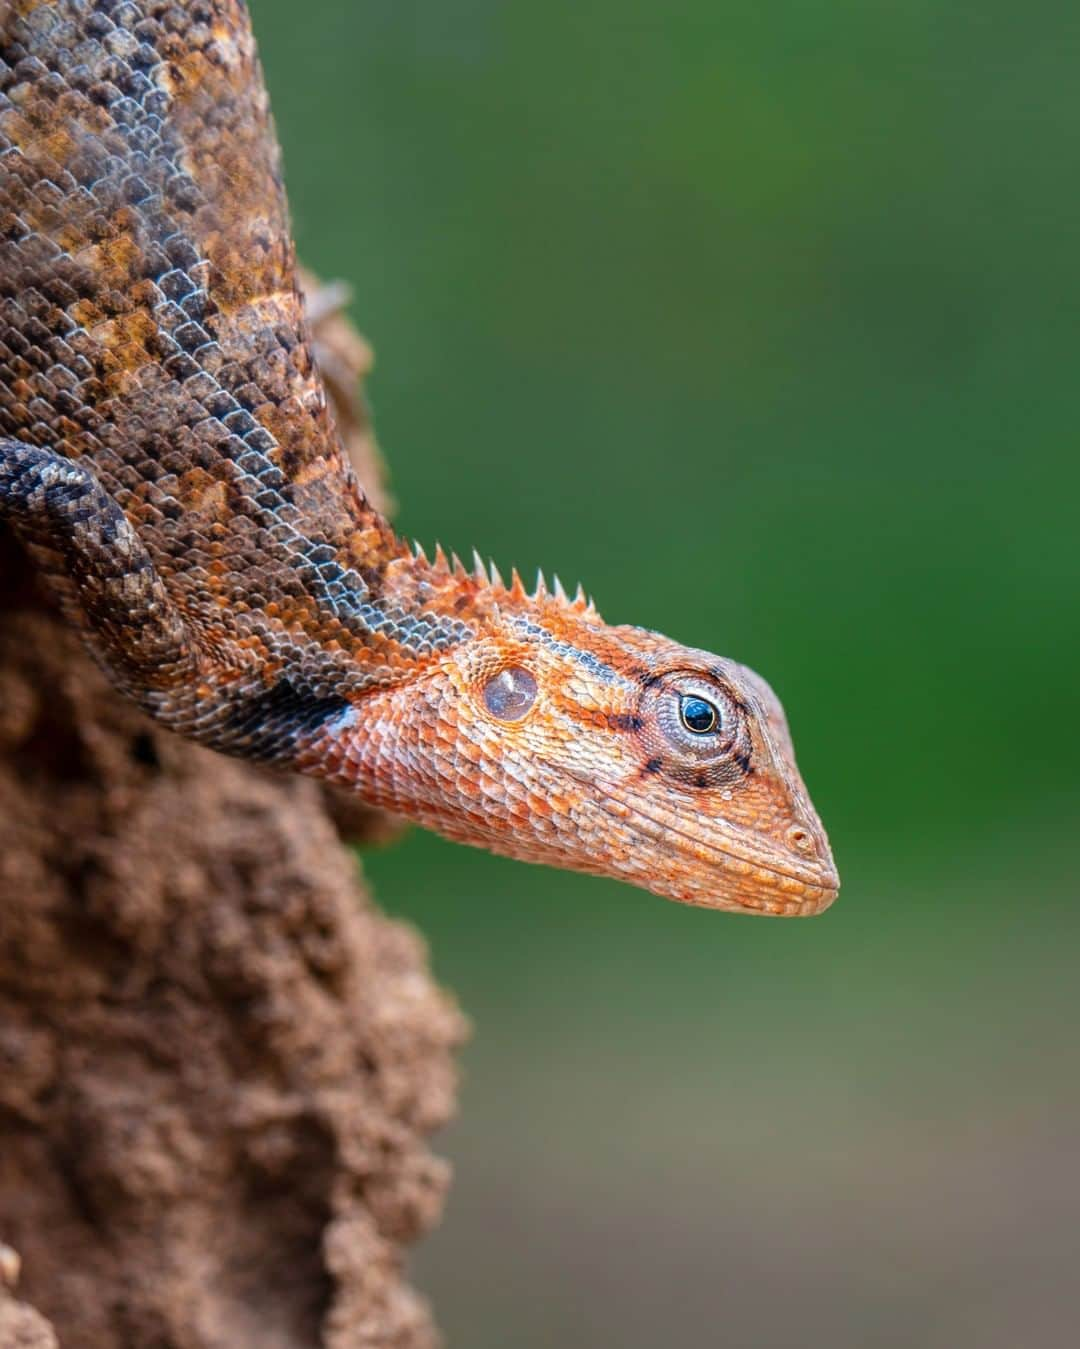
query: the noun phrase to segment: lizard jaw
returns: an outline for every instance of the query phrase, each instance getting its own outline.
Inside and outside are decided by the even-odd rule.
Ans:
[[[581,786],[590,788],[597,807],[611,820],[613,834],[630,830],[639,840],[612,871],[662,897],[697,907],[775,916],[811,916],[825,911],[838,896],[839,878],[824,829],[811,809],[797,824],[809,856],[783,850],[745,828],[717,819],[708,820],[708,838],[703,829],[693,833],[683,817],[658,813],[654,807],[602,781],[579,779]]]

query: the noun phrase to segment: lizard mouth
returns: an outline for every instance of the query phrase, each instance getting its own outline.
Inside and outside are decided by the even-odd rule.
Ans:
[[[635,794],[630,796],[601,780],[575,775],[607,816],[656,846],[661,859],[631,857],[621,869],[653,893],[687,904],[733,911],[776,915],[809,916],[823,911],[834,901],[839,889],[839,878],[823,833],[818,827],[818,857],[804,860],[770,846],[758,836],[722,821],[712,821],[709,827],[726,841],[694,835],[680,822],[657,814]]]

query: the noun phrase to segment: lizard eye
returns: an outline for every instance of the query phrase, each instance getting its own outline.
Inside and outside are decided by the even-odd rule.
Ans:
[[[740,720],[734,703],[721,688],[699,678],[684,680],[680,678],[673,688],[670,684],[653,701],[654,713],[659,729],[673,750],[695,764],[726,757],[740,737]]]
[[[721,728],[721,718],[718,709],[706,699],[693,695],[684,695],[680,698],[679,707],[680,719],[684,727],[693,734],[704,735]]]
[[[505,669],[488,681],[483,690],[483,700],[489,712],[499,720],[511,722],[520,720],[527,714],[536,699],[537,685],[535,678],[529,671],[519,666],[512,666]]]
[[[658,764],[669,778],[701,789],[739,781],[748,772],[752,747],[751,729],[747,714],[731,691],[716,677],[692,670],[675,670],[649,685],[644,691],[640,707],[643,722],[642,743],[646,762]]]

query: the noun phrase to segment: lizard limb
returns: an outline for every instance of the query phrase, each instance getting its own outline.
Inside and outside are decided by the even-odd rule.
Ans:
[[[196,667],[196,650],[180,612],[170,598],[143,543],[121,509],[87,466],[43,448],[12,439],[0,439],[0,517],[7,519],[34,554],[58,594],[65,611],[85,633],[92,648],[115,682],[145,703],[156,702],[155,694],[191,677]]]

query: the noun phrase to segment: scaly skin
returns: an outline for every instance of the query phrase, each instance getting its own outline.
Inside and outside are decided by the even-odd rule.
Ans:
[[[406,548],[364,497],[344,457],[312,357],[297,284],[277,147],[246,12],[236,0],[15,0],[0,9],[0,512],[23,538],[116,685],[162,722],[213,747],[348,784],[370,801],[463,841],[524,859],[623,878],[681,902],[779,915],[819,912],[834,898],[838,883],[825,835],[798,775],[783,712],[766,683],[742,666],[635,628],[606,626],[586,599],[535,589]]]

